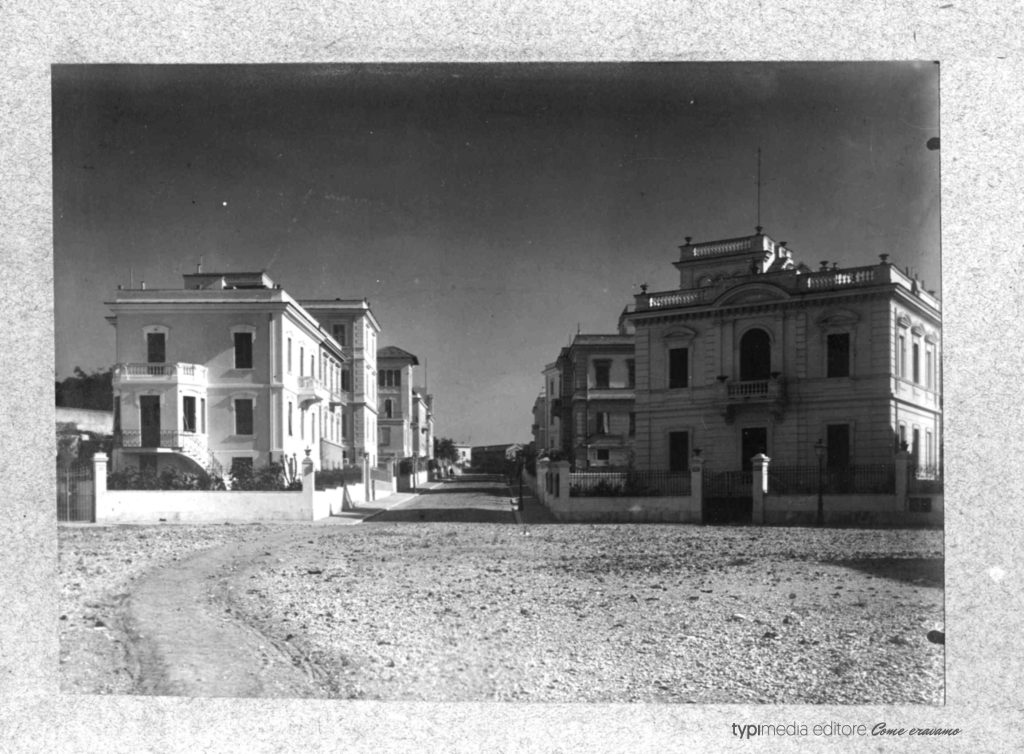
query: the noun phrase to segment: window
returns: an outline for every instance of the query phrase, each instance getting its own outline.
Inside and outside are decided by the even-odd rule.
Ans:
[[[606,462],[610,460],[610,451],[607,449],[597,449],[596,452],[596,460]]]
[[[925,371],[926,387],[929,389],[933,389],[934,385],[933,370],[933,353],[930,349],[926,351]]]
[[[906,425],[901,423],[899,426],[898,431],[897,449],[901,450],[905,448],[907,439],[906,434]]]
[[[386,399],[384,402],[384,418],[389,419],[393,419],[393,401],[390,399]]]
[[[608,388],[610,385],[610,374],[611,362],[607,360],[599,360],[594,362],[594,369],[595,379],[594,384],[595,388]]]
[[[332,327],[332,335],[338,342],[341,346],[346,346],[346,328],[344,324],[334,324]]]
[[[635,388],[636,379],[635,378],[635,359],[627,359],[626,363],[627,365],[627,388]]]
[[[925,454],[924,463],[930,465],[934,463],[935,456],[934,452],[933,435],[931,431],[927,430],[925,434],[926,438],[924,452]]]
[[[196,398],[192,396],[183,396],[182,401],[182,430],[185,432],[196,432]]]
[[[206,419],[206,398],[200,398],[200,418],[201,428],[200,430],[202,434],[206,434],[207,430]]]
[[[299,351],[299,375],[304,377],[304,365],[305,361],[304,356],[304,347],[300,346]]]
[[[234,399],[235,419],[235,434],[240,435],[253,435],[253,399]]]
[[[115,395],[113,405],[113,429],[115,433],[119,433],[121,429],[121,397]]]
[[[629,412],[629,428],[628,430],[630,438],[636,435],[636,416],[635,412]]]
[[[769,335],[765,330],[755,328],[744,333],[740,340],[740,381],[760,381],[769,379],[771,371],[771,343]]]
[[[827,335],[827,377],[848,377],[850,373],[850,337],[848,333],[840,333]]]
[[[401,387],[401,371],[399,368],[394,370],[381,370],[378,374],[378,387]]]
[[[234,332],[234,365],[236,369],[253,369],[253,333],[249,332]]]
[[[347,392],[351,391],[352,387],[351,372],[347,369],[342,371],[341,378],[342,390]]]
[[[912,431],[912,444],[910,448],[910,452],[914,463],[917,463],[919,459],[920,447],[920,428],[914,427]]]
[[[293,368],[292,359],[292,339],[290,336],[287,340],[287,372],[291,373]]]
[[[151,332],[146,334],[147,346],[147,363],[164,363],[166,360],[166,337],[164,333],[160,332]]]
[[[595,418],[595,430],[596,434],[603,435],[608,433],[609,427],[609,414],[606,412],[597,412]]]
[[[919,362],[919,354],[920,348],[918,343],[912,343],[912,380],[916,383],[920,383]]]
[[[348,419],[348,415],[342,414],[342,435],[343,439],[347,439],[349,436]]]
[[[669,388],[672,389],[688,387],[688,348],[674,348],[669,350]]]
[[[382,445],[386,446],[390,446],[391,442],[391,429],[388,427],[381,427],[380,430],[380,441]]]
[[[906,339],[904,335],[898,336],[897,365],[897,376],[904,379],[906,375]]]
[[[305,430],[306,408],[300,408],[299,416],[300,434],[300,439],[305,439]]]
[[[288,436],[293,436],[293,405],[290,401],[288,404],[287,417],[287,426]]]

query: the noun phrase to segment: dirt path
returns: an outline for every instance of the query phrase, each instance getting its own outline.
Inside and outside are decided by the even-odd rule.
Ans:
[[[254,562],[273,557],[272,553],[283,551],[309,533],[300,530],[269,533],[244,544],[217,547],[156,571],[138,583],[128,604],[127,626],[137,671],[137,694],[225,697],[323,696],[330,680],[288,642],[271,640],[241,620],[228,606],[227,597],[236,573]]]

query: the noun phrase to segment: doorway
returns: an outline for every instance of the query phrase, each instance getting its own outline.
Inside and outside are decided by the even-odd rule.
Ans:
[[[161,412],[159,396],[140,396],[141,447],[147,448],[160,447]]]
[[[758,453],[762,453],[767,454],[767,427],[748,427],[741,430],[741,469],[745,471],[752,471],[752,463],[751,458]]]

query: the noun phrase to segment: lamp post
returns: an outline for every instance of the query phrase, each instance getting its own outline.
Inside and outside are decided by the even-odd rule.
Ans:
[[[823,523],[823,464],[826,452],[826,447],[820,438],[813,447],[818,461],[818,490],[817,513],[817,525],[822,527]]]

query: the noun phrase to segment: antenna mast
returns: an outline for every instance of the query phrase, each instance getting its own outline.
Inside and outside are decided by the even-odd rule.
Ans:
[[[760,233],[761,223],[761,148],[759,145],[757,152],[757,190],[756,194],[757,200],[756,205],[757,209],[756,216],[756,225]]]

